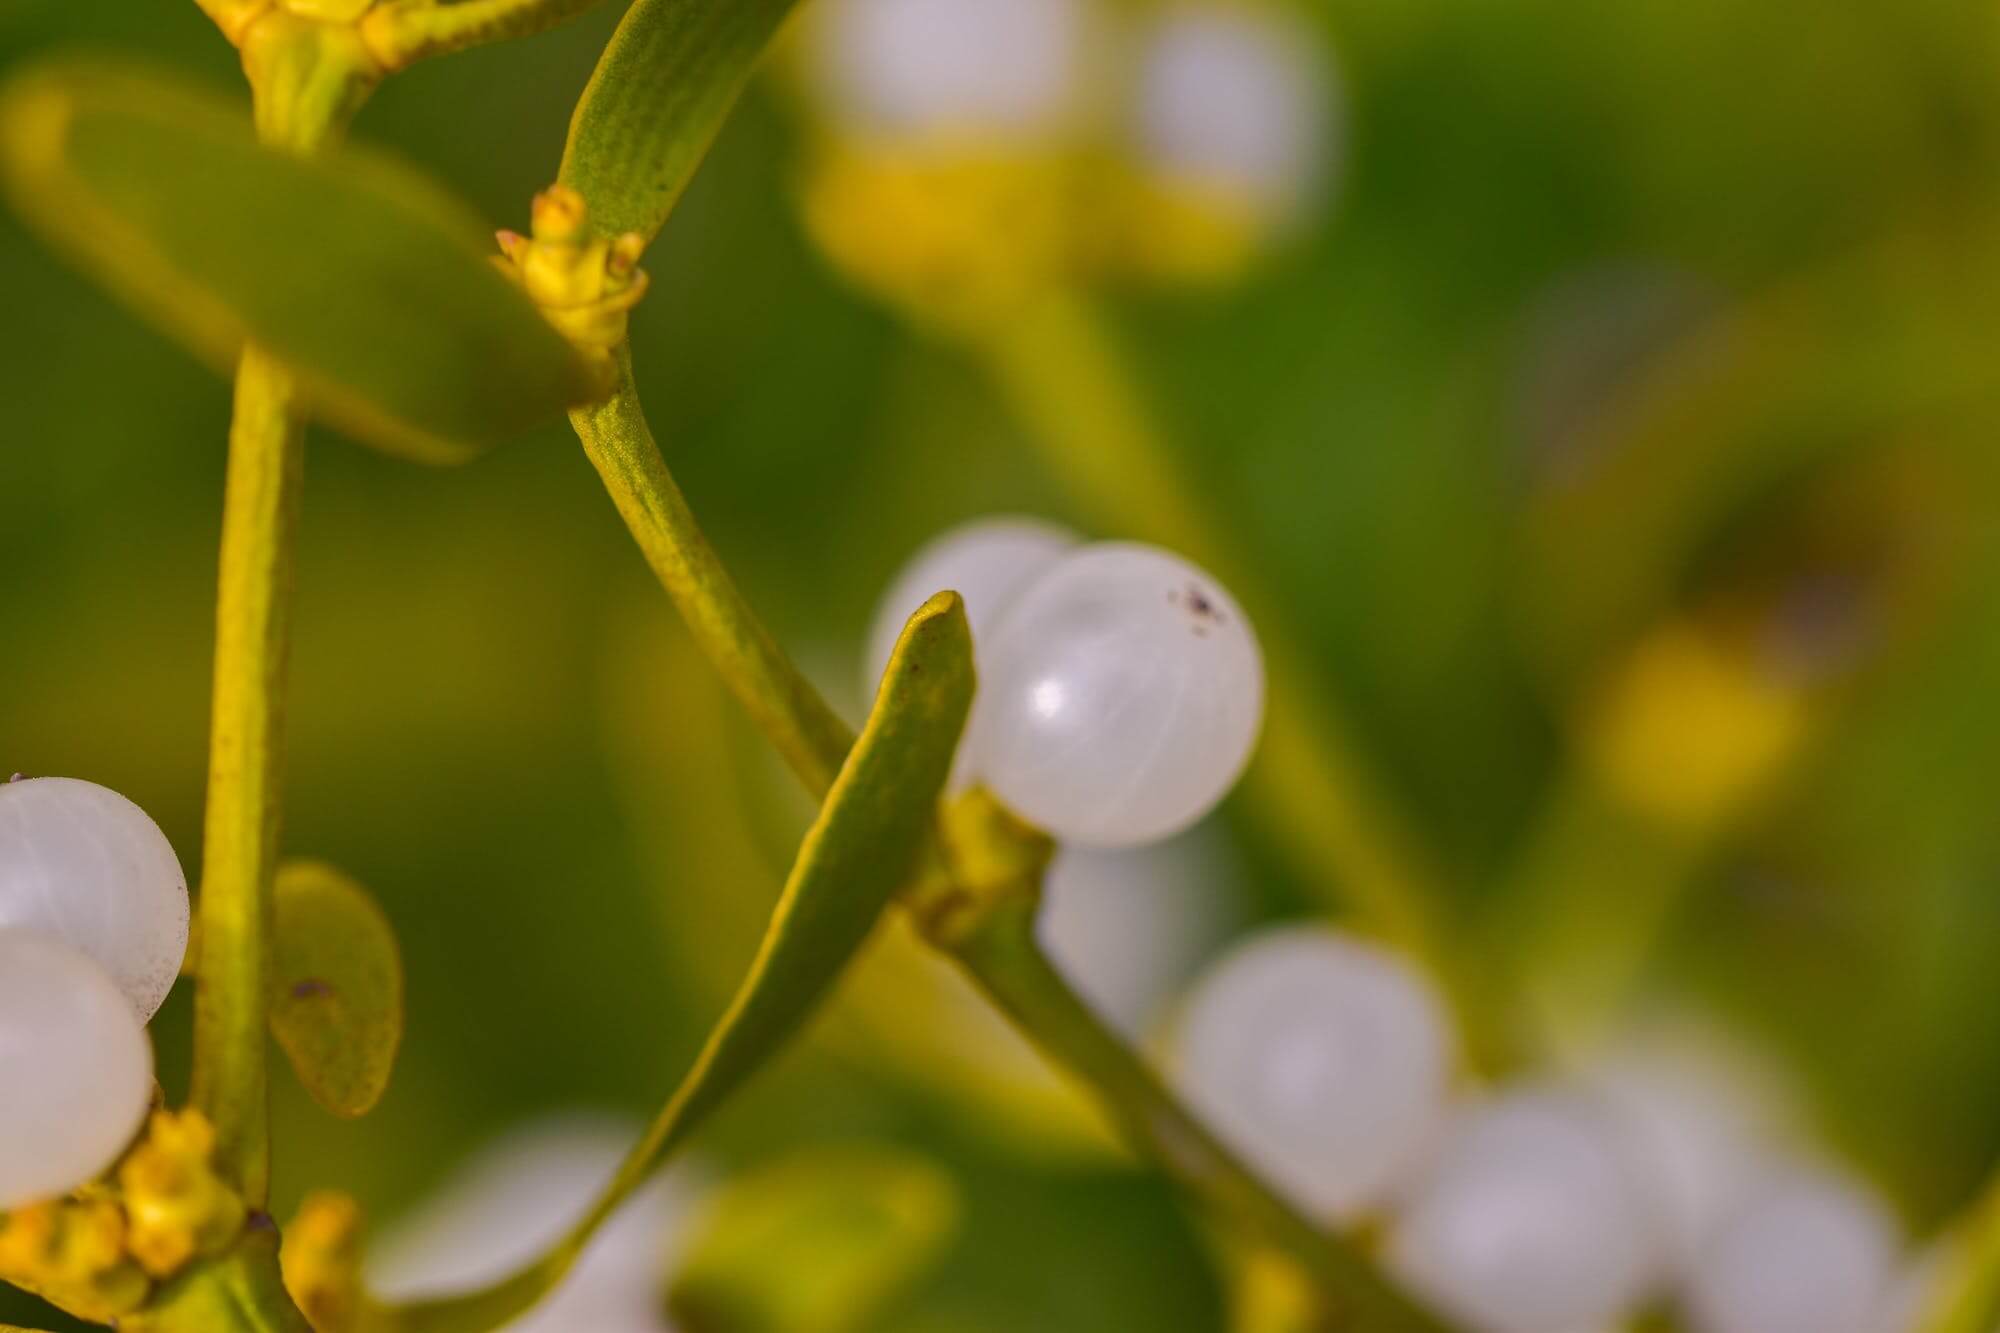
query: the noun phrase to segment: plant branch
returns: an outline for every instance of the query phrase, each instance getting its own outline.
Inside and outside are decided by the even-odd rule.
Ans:
[[[1940,1279],[1934,1283],[1914,1327],[1921,1333],[1990,1333],[2000,1316],[2000,1174],[1990,1180],[1953,1233]]]
[[[257,1207],[268,1197],[266,985],[269,967],[270,896],[275,870],[281,810],[283,685],[288,651],[294,537],[303,478],[303,421],[290,375],[256,348],[249,348],[239,367],[225,492],[200,924],[193,1102],[217,1127],[217,1157],[228,1179]]]
[[[1286,619],[1221,538],[1136,389],[1129,369],[1093,310],[1080,297],[1053,294],[973,342],[973,350],[1057,480],[1084,509],[1115,530],[1172,547],[1207,567],[1237,594],[1259,630],[1267,671],[1270,722],[1244,783],[1253,807],[1311,882],[1380,938],[1425,962],[1450,994],[1477,1053],[1493,1064],[1505,1047],[1475,964],[1455,942],[1441,890],[1332,704],[1312,685],[1307,656],[1285,630]]]
[[[1341,1327],[1367,1333],[1444,1333],[1448,1326],[1395,1289],[1358,1250],[1307,1221],[1226,1150],[1175,1098],[1144,1063],[1098,1019],[1049,962],[1034,933],[1035,895],[1023,894],[996,903],[945,946],[989,998],[1056,1063],[1089,1087],[1131,1141],[1141,1146],[1183,1189],[1300,1263],[1344,1320]]]
[[[423,59],[493,42],[532,35],[550,29],[595,7],[602,0],[458,0],[441,4],[436,0],[386,0],[365,13],[359,24],[362,37],[385,71],[393,72]]]
[[[1121,1120],[1136,1147],[1155,1157],[1175,1181],[1302,1261],[1331,1298],[1345,1301],[1364,1329],[1390,1333],[1443,1333],[1444,1327],[1413,1306],[1341,1242],[1320,1232],[1271,1194],[1176,1102],[1129,1049],[1099,1023],[1042,956],[1032,937],[1031,904],[1014,913],[996,912],[987,927],[956,935],[961,959],[1016,1024],[1093,1089]],[[702,535],[646,425],[630,373],[629,350],[620,349],[618,389],[606,403],[571,414],[573,423],[628,526],[713,665],[810,791],[819,794],[844,757],[851,736],[765,630]],[[928,936],[942,937],[972,894],[945,882],[938,838],[926,850],[903,896]]]
[[[735,695],[815,799],[824,796],[853,743],[854,734],[793,665],[751,609],[697,523],[649,430],[631,376],[629,350],[618,354],[616,389],[606,401],[572,412],[572,424],[633,537],[701,647]]]

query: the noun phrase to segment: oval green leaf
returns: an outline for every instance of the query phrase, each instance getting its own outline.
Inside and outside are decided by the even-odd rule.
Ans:
[[[558,179],[583,194],[593,229],[606,237],[634,231],[650,239],[657,234],[702,160],[770,41],[796,0],[635,0],[607,46],[576,108]]]
[[[259,145],[242,107],[177,80],[130,67],[68,60],[43,65],[0,88],[0,190],[51,245],[225,374],[249,340],[268,349],[297,374],[316,412],[355,438],[421,461],[456,461],[603,391],[600,375],[542,316],[526,295],[488,261],[488,232],[466,208],[417,173],[377,154],[350,149],[306,160]]]
[[[390,1081],[404,1026],[404,977],[400,952],[392,926],[368,892],[332,867],[314,862],[293,862],[280,868],[275,889],[270,1027],[307,1090],[325,1110],[347,1119],[364,1115],[378,1103]]]
[[[850,1146],[808,1150],[761,1168],[731,1183],[707,1211],[670,1288],[667,1304],[675,1327],[690,1333],[862,1333],[880,1326],[883,1310],[934,1263],[952,1237],[959,1210],[957,1188],[949,1176],[924,1157],[887,1148]]]
[[[936,809],[974,694],[972,643],[961,598],[947,591],[932,598],[910,618],[884,678],[873,711],[808,832],[751,969],[692,1067],[646,1135],[587,1215],[541,1258],[492,1287],[443,1300],[384,1312],[385,1328],[403,1333],[473,1333],[507,1324],[561,1281],[598,1227],[656,1167],[798,1032],[830,991],[914,867],[934,824]]]

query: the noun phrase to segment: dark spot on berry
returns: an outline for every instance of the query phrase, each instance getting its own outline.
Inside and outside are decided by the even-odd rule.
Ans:
[[[333,985],[321,979],[309,978],[295,983],[291,988],[291,997],[297,1000],[328,997],[335,993]]]

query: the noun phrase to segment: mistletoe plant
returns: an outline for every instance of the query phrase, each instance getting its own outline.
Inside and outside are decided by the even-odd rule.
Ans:
[[[80,867],[51,895],[0,904],[0,1024],[54,1091],[21,1093],[18,1106],[89,1108],[32,1121],[42,1139],[0,1149],[0,1275],[81,1317],[139,1333],[305,1330],[333,1333],[466,1333],[503,1326],[550,1292],[608,1216],[799,1030],[884,913],[900,912],[1054,1060],[1089,1088],[1136,1147],[1254,1246],[1285,1256],[1348,1328],[1425,1333],[1445,1325],[1237,1161],[1071,990],[1040,950],[1033,923],[1052,840],[981,787],[945,793],[975,692],[966,606],[941,590],[903,623],[868,719],[857,735],[819,697],[764,628],[705,539],[647,427],[632,374],[625,315],[647,290],[639,264],[788,9],[791,0],[636,0],[578,103],[556,184],[534,201],[528,235],[502,234],[496,263],[467,209],[408,168],[341,141],[376,85],[425,58],[550,27],[592,0],[200,0],[244,62],[253,116],[162,73],[125,63],[65,58],[22,73],[0,95],[0,178],[12,203],[53,245],[236,380],[221,547],[208,805],[194,941],[195,1053],[190,1105],[158,1107],[143,1029],[187,937],[185,884],[151,821],[100,789],[43,778],[0,788],[35,865]],[[749,973],[691,1069],[601,1196],[544,1254],[494,1286],[430,1302],[391,1306],[361,1289],[352,1206],[318,1195],[281,1240],[270,1216],[267,1031],[317,1100],[337,1115],[365,1114],[384,1091],[401,1033],[402,977],[393,932],[366,892],[326,865],[282,862],[284,706],[293,562],[309,420],[423,463],[453,463],[564,409],[634,538],[718,672],[820,806]],[[1091,586],[1169,577],[1182,615],[1249,649],[1210,689],[1225,728],[1174,761],[1196,777],[1175,809],[1125,819],[1184,824],[1228,787],[1256,731],[1257,660],[1246,622],[1199,573],[1147,548],[1106,551]],[[114,911],[63,914],[89,894],[112,895]],[[1061,632],[1059,595],[1043,630]]]

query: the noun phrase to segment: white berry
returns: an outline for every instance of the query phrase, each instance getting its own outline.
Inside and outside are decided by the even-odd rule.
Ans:
[[[1165,550],[1133,543],[1102,543],[1085,547],[1060,560],[1013,599],[989,635],[967,749],[973,769],[1008,806],[1062,840],[1097,846],[1131,846],[1164,838],[1197,822],[1233,787],[1253,749],[1262,721],[1264,683],[1261,656],[1252,627],[1231,596],[1203,571]]]
[[[1239,875],[1218,832],[1207,823],[1171,840],[1142,847],[1112,850],[1070,846],[1059,850],[1046,875],[1038,932],[1052,961],[1106,1022],[1131,1039],[1141,1038],[1166,1004],[1229,933],[1240,915]]]
[[[1687,1296],[1694,1325],[1701,1333],[1873,1333],[1873,1322],[1892,1290],[1897,1250],[1896,1230],[1887,1212],[1865,1191],[1837,1177],[1803,1168],[1775,1172],[1756,1184],[1728,1220],[1702,1248]]]
[[[143,1024],[153,1016],[176,980],[186,952],[190,913],[186,879],[171,845],[154,821],[124,796],[96,784],[68,778],[36,778],[0,784],[0,928],[23,926],[59,938],[95,961],[123,993]]]
[[[473,1155],[438,1192],[370,1247],[369,1285],[386,1298],[402,1301],[469,1290],[504,1276],[538,1256],[581,1216],[639,1138],[640,1127],[617,1117],[575,1114],[552,1117],[510,1132]],[[683,1169],[643,1187],[601,1228],[564,1282],[533,1311],[505,1327],[508,1333],[668,1333],[660,1308],[674,1243],[686,1208],[687,1178]]]
[[[882,675],[909,616],[938,591],[953,590],[961,594],[976,647],[1015,595],[1080,542],[1069,530],[1034,518],[1008,516],[978,520],[952,529],[920,548],[903,566],[879,601],[868,635],[864,682],[871,689]]]
[[[1300,212],[1329,170],[1333,75],[1317,57],[1314,35],[1281,11],[1198,4],[1171,10],[1148,35],[1139,67],[1134,126],[1143,159],[1160,177],[1234,201],[1263,222],[1289,221]]]
[[[151,1047],[125,996],[93,961],[58,940],[29,929],[0,929],[0,1211],[66,1193],[95,1177],[111,1164],[135,1134],[148,1110],[153,1086]]]
[[[1639,1302],[1654,1271],[1655,1246],[1645,1206],[1615,1133],[1588,1100],[1554,1091],[1524,1091],[1466,1112],[1409,1199],[1394,1229],[1389,1254],[1393,1268],[1443,1312],[1484,1333],[1532,1333],[1609,1324]]]
[[[1018,134],[1041,135],[1058,129],[1074,114],[1083,84],[1088,44],[1088,10],[1079,0],[836,0],[817,15],[817,74],[835,110],[867,132],[908,136]]]
[[[1255,1162],[1272,1183],[1319,1217],[1344,1221],[1386,1197],[1420,1161],[1443,1120],[1453,1059],[1447,1016],[1429,985],[1392,953],[1323,928],[1295,927],[1269,931],[1234,949],[1200,979],[1186,1002],[1173,1047],[1177,1082],[1217,1132]]]

